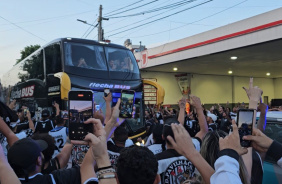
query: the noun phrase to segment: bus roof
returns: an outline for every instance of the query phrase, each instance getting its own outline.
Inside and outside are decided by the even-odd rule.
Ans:
[[[122,48],[120,49],[125,49],[129,50],[126,47],[119,45],[111,43],[99,41],[86,39],[78,38],[64,37],[66,38],[58,38],[49,42],[45,45],[43,46],[46,46],[52,43],[60,41],[66,41],[77,42],[81,43],[96,44],[96,45],[99,44],[107,45],[111,47]]]

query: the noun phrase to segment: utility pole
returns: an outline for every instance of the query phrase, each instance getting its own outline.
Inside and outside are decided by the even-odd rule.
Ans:
[[[103,18],[102,15],[102,5],[100,5],[99,10],[98,25],[98,41],[103,41],[104,39],[104,32],[102,28],[102,20],[110,20],[107,18]]]

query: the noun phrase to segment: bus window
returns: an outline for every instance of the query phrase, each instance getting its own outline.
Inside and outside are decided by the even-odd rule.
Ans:
[[[44,49],[45,53],[46,70],[46,74],[56,73],[62,71],[61,57],[60,46],[59,42],[48,46]]]
[[[43,60],[43,50],[41,50],[29,58],[27,58],[24,62],[24,63],[21,68],[22,72],[19,73],[19,77],[21,80],[21,82],[24,82],[29,79],[38,79],[42,80],[44,79]]]
[[[133,55],[131,51],[123,49],[112,48],[110,47],[105,47],[107,59],[108,61],[109,70],[112,71],[126,72],[135,73],[139,73],[139,71],[137,67],[137,64]]]
[[[103,48],[102,46],[92,45],[83,44],[71,43],[65,43],[65,64],[69,66],[73,66],[78,67],[90,69],[101,70],[107,70],[107,68],[105,62],[105,58]]]

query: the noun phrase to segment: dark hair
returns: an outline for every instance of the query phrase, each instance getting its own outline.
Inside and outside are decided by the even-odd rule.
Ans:
[[[170,119],[166,119],[164,123],[163,130],[163,135],[166,142],[167,143],[169,143],[170,144],[168,140],[167,141],[167,136],[171,136],[174,140],[174,136],[171,126],[172,123],[180,124],[178,120],[175,118],[168,118]]]
[[[132,146],[130,147],[124,148],[120,153],[120,155],[117,161],[117,176],[120,184],[153,184],[157,175],[158,167],[158,162],[155,156],[147,147]]]
[[[155,142],[153,143],[157,144],[161,144],[165,141],[162,139],[162,135],[163,125],[161,124],[156,124],[153,129],[152,134],[153,132],[153,138]]]
[[[226,132],[222,131],[211,131],[213,132],[208,132],[203,139],[202,142],[200,153],[204,159],[208,162],[210,166],[214,168],[214,164],[217,159],[218,159],[218,155],[220,150],[219,145],[219,138],[221,137],[225,138],[224,137],[228,135]],[[241,156],[240,156],[238,161],[239,163],[239,175],[242,182],[247,184],[250,183],[247,179],[247,171]]]
[[[42,150],[42,154],[44,155],[44,157],[45,162],[47,162],[51,160],[52,156],[53,155],[56,148],[55,142],[54,138],[47,133],[35,133],[32,137],[32,139],[37,140],[43,140],[48,144],[48,148],[43,151]]]
[[[125,143],[125,142],[128,138],[128,133],[126,129],[124,128],[126,127],[119,126],[115,129],[114,134],[114,140],[120,142]]]

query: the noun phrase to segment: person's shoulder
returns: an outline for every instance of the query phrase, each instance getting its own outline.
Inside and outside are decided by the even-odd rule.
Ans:
[[[176,150],[172,149],[167,149],[169,150],[166,150],[162,152],[155,155],[158,161],[171,158],[173,157],[177,157],[182,155],[178,154]]]
[[[73,167],[68,169],[61,169],[53,171],[50,175],[53,177],[53,181],[55,181],[57,183],[69,183],[76,184],[80,183],[80,167],[78,166]]]

